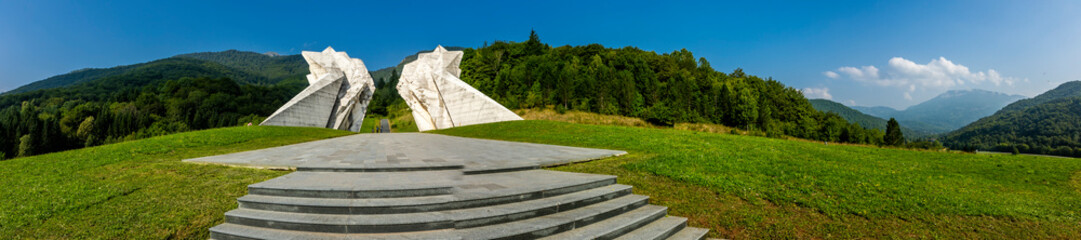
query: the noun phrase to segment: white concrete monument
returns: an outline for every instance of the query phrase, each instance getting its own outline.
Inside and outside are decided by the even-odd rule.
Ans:
[[[439,45],[433,52],[420,54],[416,60],[404,66],[399,82],[396,87],[402,97],[411,109],[418,129],[422,131],[485,123],[518,120],[522,118],[487,96],[459,79],[461,71],[459,67],[463,55],[463,51],[448,51]]]
[[[363,62],[359,59],[351,58],[344,52],[336,52],[333,48],[329,47],[321,52],[302,51],[303,56],[309,65],[310,74],[306,76],[310,85],[262,122],[261,125],[323,127],[358,132],[375,89],[374,82]]]

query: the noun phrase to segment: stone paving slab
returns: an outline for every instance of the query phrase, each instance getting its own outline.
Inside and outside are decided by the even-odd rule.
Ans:
[[[232,239],[533,239],[546,236],[555,239],[609,239],[620,236],[654,239],[698,239],[705,235],[704,231],[686,227],[686,218],[666,217],[667,207],[649,205],[649,196],[633,195],[631,186],[618,185],[615,176],[541,170],[540,167],[597,159],[625,154],[621,151],[487,140],[418,133],[384,133],[355,135],[273,148],[186,160],[190,162],[261,168],[294,169],[298,171],[274,179],[249,185],[249,195],[239,198],[239,208],[225,213],[225,223],[210,229],[212,238],[221,240]]]
[[[462,165],[467,172],[473,169],[486,170],[509,168],[537,167],[570,163],[623,155],[624,151],[572,147],[467,138],[421,133],[387,133],[385,134],[359,134],[286,146],[184,160],[186,162],[217,164],[258,168],[293,169],[306,167],[323,169],[392,168],[444,168],[450,165]]]
[[[366,173],[344,172],[295,172],[276,178],[250,185],[252,187],[283,189],[297,189],[341,191],[389,190],[402,189],[446,187],[452,187],[452,182],[462,178],[461,171],[427,171],[422,174],[417,174],[410,172],[374,172]]]

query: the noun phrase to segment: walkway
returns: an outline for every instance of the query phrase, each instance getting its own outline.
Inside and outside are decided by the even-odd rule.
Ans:
[[[620,155],[626,152],[618,151],[475,139],[420,133],[394,133],[390,134],[362,134],[261,150],[185,160],[193,162],[265,168],[285,168],[298,170],[284,176],[249,186],[249,195],[239,198],[239,208],[225,214],[226,223],[211,228],[211,238],[216,239],[582,239],[606,238],[635,239],[701,239],[708,230],[686,227],[686,218],[667,216],[665,206],[648,205],[648,197],[632,194],[630,186],[617,184],[613,176],[539,170],[541,166],[556,165]]]
[[[391,126],[389,120],[390,119],[381,119],[380,121],[380,125],[381,127],[379,128],[381,133],[390,133],[391,131]]]

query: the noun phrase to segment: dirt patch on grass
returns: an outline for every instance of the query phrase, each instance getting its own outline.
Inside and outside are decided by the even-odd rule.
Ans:
[[[613,115],[605,115],[601,114],[577,111],[567,111],[564,113],[559,113],[551,109],[519,109],[514,111],[524,119],[529,120],[545,120],[567,122],[583,124],[600,125],[630,126],[635,127],[648,127],[652,128],[657,127],[637,118]]]
[[[734,128],[718,124],[698,123],[678,123],[672,128],[679,130],[683,130],[714,133],[730,134]],[[736,130],[741,134],[746,134],[746,131]]]

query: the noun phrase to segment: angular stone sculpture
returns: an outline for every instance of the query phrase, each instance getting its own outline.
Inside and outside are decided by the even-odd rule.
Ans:
[[[336,52],[333,48],[329,47],[321,52],[302,52],[303,56],[309,65],[310,74],[306,76],[310,85],[267,118],[259,125],[321,127],[358,132],[375,89],[374,82],[361,59],[351,58],[344,52]]]
[[[411,109],[418,129],[422,131],[485,123],[518,120],[522,118],[487,96],[459,79],[460,73],[459,65],[462,59],[463,51],[448,51],[439,45],[433,52],[420,54],[416,60],[404,66],[399,82],[396,87],[399,93]]]

